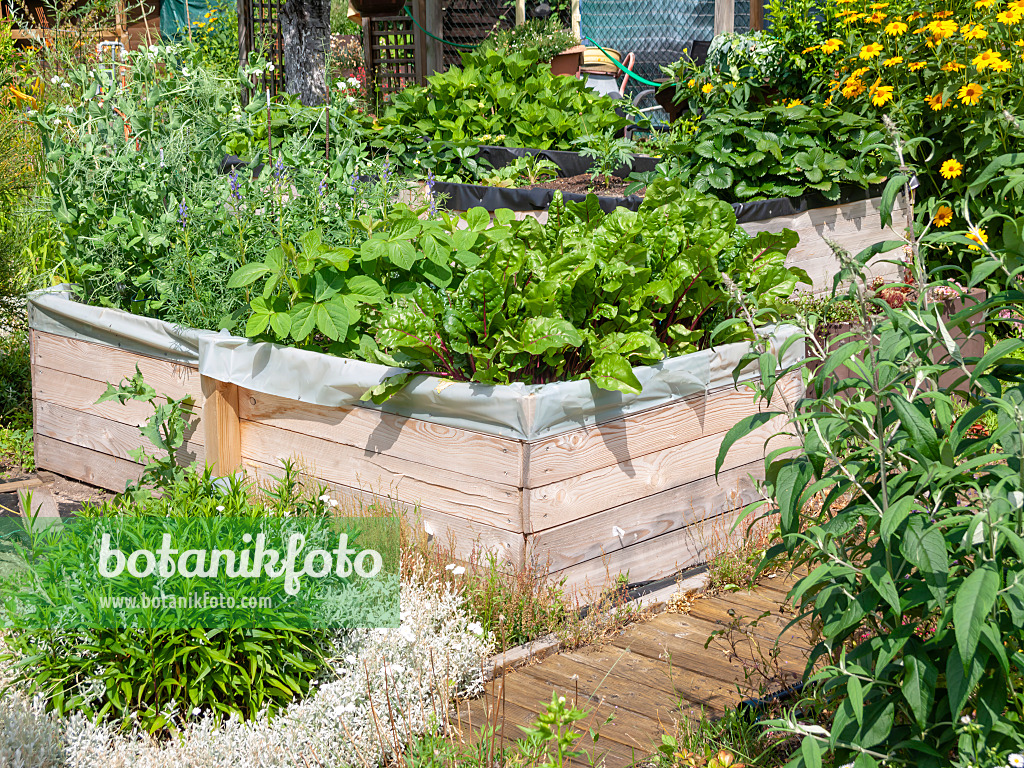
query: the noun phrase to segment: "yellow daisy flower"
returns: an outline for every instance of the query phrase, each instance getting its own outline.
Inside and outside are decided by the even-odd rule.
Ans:
[[[905,60],[900,56],[896,56],[887,59],[883,62],[885,67],[891,67],[901,63]]]
[[[927,29],[931,32],[932,36],[939,40],[949,37],[956,33],[959,27],[955,20],[943,20],[941,21],[933,21],[927,25]]]
[[[787,103],[787,107],[793,107],[802,106],[803,102],[799,99],[793,99]]]
[[[979,72],[983,71],[987,68],[991,67],[994,63],[1001,60],[1001,54],[991,49],[987,49],[973,58],[971,63],[976,67]]]
[[[961,176],[963,169],[963,164],[956,160],[951,158],[943,162],[940,168],[940,173],[945,179],[949,180]]]
[[[1024,19],[1024,11],[1021,11],[1019,8],[1013,7],[999,13],[996,18],[998,22],[1007,25],[1014,25],[1020,22],[1023,17]]]
[[[878,56],[882,50],[882,46],[876,43],[872,43],[864,46],[860,49],[859,56],[860,59],[869,60]]]
[[[944,205],[940,205],[933,218],[933,224],[938,227],[945,227],[953,220],[953,210],[949,207]]]
[[[885,33],[891,36],[902,36],[909,28],[907,24],[899,21],[892,21],[884,29]]]
[[[711,83],[707,83],[703,85],[702,89],[703,93],[708,94],[712,92],[714,88],[712,84]]]
[[[802,52],[804,54],[809,53],[819,49],[820,46],[813,46],[803,49]]]
[[[961,32],[965,39],[971,40],[974,39],[984,39],[989,33],[979,24],[966,24],[961,28]]]
[[[979,245],[970,245],[968,250],[977,251],[981,250],[980,245],[988,243],[988,239],[985,229],[972,228],[970,232],[965,236]]]
[[[827,40],[820,46],[823,53],[830,54],[835,52],[843,45],[843,41],[834,38]]]
[[[944,64],[941,68],[941,70],[947,72],[955,72],[961,70],[966,69],[966,65],[955,61],[951,61]]]
[[[941,93],[933,96],[926,97],[925,101],[926,101],[933,111],[939,111],[943,108],[944,104]]]
[[[973,106],[978,103],[983,92],[982,86],[974,83],[969,83],[959,89],[958,96],[963,104]]]
[[[878,86],[873,88],[872,100],[872,104],[880,107],[892,100],[894,87],[892,86]]]
[[[926,62],[912,62],[908,64],[908,69],[913,72],[918,71],[926,66]]]
[[[953,11],[947,10],[945,11],[937,12],[933,14],[933,17],[937,19],[944,19],[948,18],[953,15]]]
[[[990,67],[991,70],[995,72],[1005,73],[1011,69],[1011,63],[1005,60],[1001,60],[992,64]]]
[[[884,19],[887,18],[887,14],[880,11],[876,11],[865,19],[865,23],[877,24],[881,24]]]

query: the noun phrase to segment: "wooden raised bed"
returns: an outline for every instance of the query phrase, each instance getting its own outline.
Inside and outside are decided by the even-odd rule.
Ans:
[[[754,498],[748,475],[762,476],[766,437],[780,425],[768,425],[735,445],[717,481],[713,469],[724,433],[743,416],[759,410],[749,391],[725,387],[627,414],[616,419],[531,440],[512,439],[360,406],[329,407],[288,399],[200,376],[198,367],[116,348],[101,340],[72,339],[34,326],[31,334],[36,460],[40,467],[118,492],[141,471],[128,452],[146,443],[137,428],[152,412],[148,404],[95,403],[107,384],[134,374],[136,364],[156,392],[195,399],[193,430],[178,455],[183,462],[207,461],[222,475],[241,469],[259,479],[279,472],[281,459],[298,459],[305,473],[326,483],[341,496],[389,498],[434,537],[454,543],[459,558],[486,547],[517,568],[534,558],[571,588],[604,586],[610,577],[628,570],[631,583],[661,577],[704,560],[732,525],[732,514]],[[800,393],[800,377],[794,373],[781,387],[792,403]]]

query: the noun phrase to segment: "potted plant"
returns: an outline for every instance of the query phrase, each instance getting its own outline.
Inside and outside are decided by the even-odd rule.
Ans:
[[[481,48],[496,50],[504,54],[527,50],[536,50],[540,62],[550,62],[553,75],[575,75],[579,68],[580,56],[584,48],[570,31],[560,27],[556,18],[550,17],[532,19],[519,26],[497,32],[487,39]]]

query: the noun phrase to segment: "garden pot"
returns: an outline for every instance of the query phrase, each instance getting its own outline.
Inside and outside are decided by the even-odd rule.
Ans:
[[[564,75],[575,76],[580,68],[580,55],[584,50],[584,46],[580,45],[565,50],[554,56],[551,61],[551,70],[553,75]]]
[[[390,370],[369,363],[191,329],[113,309],[93,307],[71,300],[71,294],[44,290],[29,299],[36,461],[39,467],[119,492],[142,471],[131,452],[147,443],[137,427],[152,411],[142,403],[97,402],[108,384],[133,375],[138,365],[148,385],[173,398],[192,397],[194,420],[177,457],[183,462],[208,461],[221,477],[241,470],[256,480],[280,473],[280,461],[290,458],[339,498],[379,499],[444,544],[452,540],[458,559],[484,550],[517,568],[536,560],[570,591],[588,584],[598,591],[626,571],[631,581],[655,580],[706,559],[716,530],[729,530],[737,511],[758,497],[748,476],[763,476],[765,452],[782,445],[764,440],[782,427],[776,419],[734,444],[718,476],[715,464],[724,435],[737,421],[758,412],[761,405],[733,386],[732,371],[750,347],[748,343],[724,345],[633,369],[644,389],[630,398],[577,381],[539,385],[484,386],[422,376],[379,408],[359,401],[361,393]],[[803,388],[797,373],[780,382],[780,390],[793,402]],[[797,329],[779,326],[768,341],[779,349]],[[785,365],[794,365],[802,355],[802,342],[786,346]],[[745,371],[740,380],[757,376],[756,366]]]
[[[399,15],[406,4],[406,0],[351,0],[352,7],[362,16],[392,16]]]
[[[582,56],[582,67],[589,70],[598,72],[619,73],[618,67],[609,60],[608,56],[597,47],[585,47]],[[614,59],[621,63],[621,54],[618,50],[605,47],[604,51]]]

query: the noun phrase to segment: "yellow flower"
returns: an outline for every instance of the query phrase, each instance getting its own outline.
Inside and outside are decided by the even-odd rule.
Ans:
[[[896,56],[887,59],[883,62],[885,67],[891,67],[901,63],[905,60],[900,56]]]
[[[804,49],[803,49],[802,53],[804,53],[804,54],[818,50],[819,46],[812,46]]]
[[[872,44],[866,45],[861,48],[859,54],[859,58],[867,60],[877,57],[882,50],[882,45],[873,42]]]
[[[840,85],[839,81],[835,80],[831,80],[829,84],[829,90],[832,91],[836,90],[839,86]]]
[[[965,236],[979,245],[968,246],[969,250],[976,251],[980,251],[980,245],[985,244],[988,242],[986,231],[984,229],[972,228],[970,232]]]
[[[908,64],[908,69],[913,72],[918,71],[926,66],[926,62],[912,62]]]
[[[949,207],[944,205],[940,205],[933,218],[933,224],[938,227],[943,227],[948,225],[952,221],[953,215],[953,210]]]
[[[977,0],[974,4],[974,8],[986,8],[997,3],[999,0]]]
[[[860,78],[861,76],[869,71],[869,67],[862,67],[864,68],[859,68],[854,71],[851,75],[852,78]]]
[[[861,80],[852,77],[847,80],[842,89],[842,95],[847,98],[851,99],[863,94],[866,88]]]
[[[892,86],[878,86],[873,88],[872,103],[876,106],[882,106],[892,100],[894,87]]]
[[[884,29],[885,33],[891,36],[899,36],[904,34],[908,29],[908,24],[899,21],[895,21],[889,23]]]
[[[990,68],[995,72],[999,72],[1001,73],[1009,71],[1011,67],[1011,63],[1005,60],[1001,60],[990,65]]]
[[[844,20],[843,18],[843,23],[849,24],[865,16],[864,14],[855,12],[848,15]]]
[[[954,61],[950,61],[945,64],[941,67],[942,71],[949,72],[953,72],[961,70],[966,69],[966,65]]]
[[[827,40],[820,46],[823,53],[830,54],[835,52],[843,45],[843,41],[834,38]]]
[[[787,103],[787,107],[793,107],[802,106],[803,102],[799,99],[794,99]]]
[[[702,90],[703,93],[708,94],[712,92],[713,90],[713,86],[711,83],[707,83],[703,85]]]
[[[922,12],[914,12],[908,16],[907,21],[911,22],[921,18],[925,18],[926,14]]]
[[[1024,13],[1018,7],[1012,7],[996,15],[997,21],[1005,25],[1014,25],[1021,21],[1024,17]]]
[[[944,19],[948,18],[953,15],[952,11],[946,10],[948,11],[943,11],[934,13],[933,17],[937,19]]]
[[[958,160],[950,158],[943,162],[940,168],[940,173],[945,179],[949,180],[960,176],[964,167]]]
[[[1016,46],[1020,47],[1024,46],[1024,39],[1017,39],[1019,40],[1015,40],[1013,44]]]
[[[941,93],[933,96],[926,97],[925,101],[927,102],[933,111],[939,111],[943,108],[944,104]]]
[[[889,6],[889,3],[873,3],[868,7],[872,10],[878,10],[886,8]]]
[[[691,88],[695,87],[696,83],[695,79],[690,79],[687,84],[689,88]]]
[[[965,24],[961,29],[964,38],[969,40],[976,39],[984,39],[989,33],[979,24]]]
[[[939,40],[949,37],[957,32],[959,24],[952,20],[943,20],[941,21],[934,21],[928,24],[926,28],[932,33],[932,36]]]
[[[876,11],[865,19],[866,23],[881,24],[883,20],[887,17],[887,14],[880,11]]]
[[[825,106],[831,106],[832,104],[832,96],[830,95],[826,100],[824,103]]]
[[[982,94],[983,90],[982,86],[973,83],[969,83],[958,90],[958,96],[963,104],[972,106],[978,103]]]
[[[996,62],[1001,60],[1001,54],[991,49],[987,49],[973,58],[972,63],[977,69],[980,72],[991,66]]]

